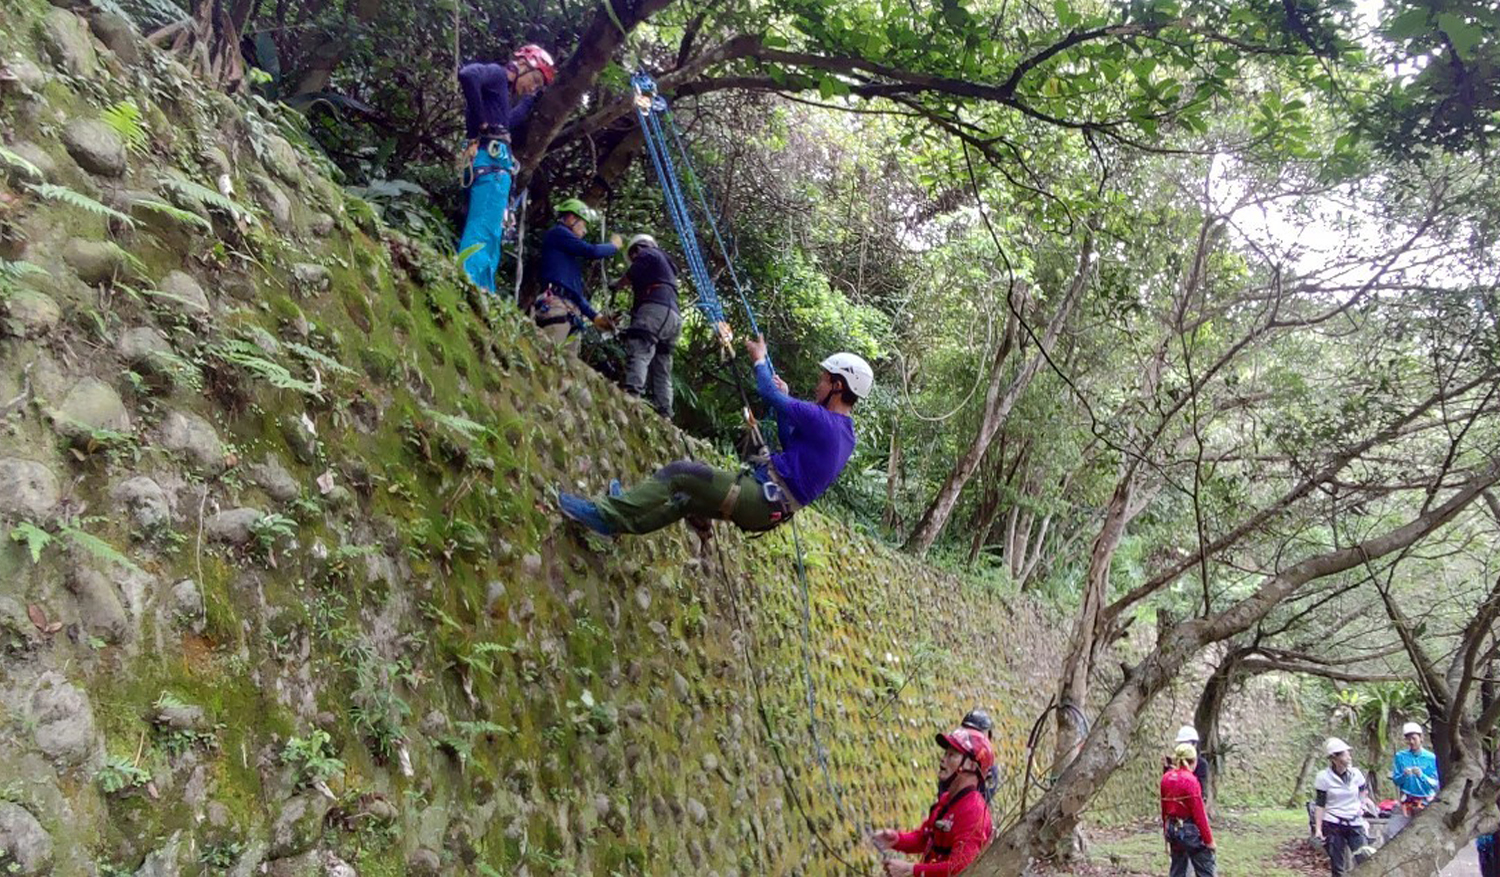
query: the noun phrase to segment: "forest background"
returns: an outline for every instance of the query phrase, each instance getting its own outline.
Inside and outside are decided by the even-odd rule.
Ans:
[[[1209,751],[1228,758],[1236,743],[1219,718],[1248,679],[1272,673],[1306,728],[1349,733],[1377,766],[1403,719],[1427,722],[1450,782],[1436,810],[1387,854],[1393,873],[1419,873],[1494,820],[1499,523],[1497,256],[1500,210],[1493,143],[1500,117],[1500,14],[1481,0],[1087,1],[836,0],[567,2],[203,0],[186,9],[158,0],[123,4],[144,31],[229,90],[303,111],[307,139],[390,224],[449,250],[464,202],[453,160],[463,133],[454,67],[535,40],[557,53],[562,67],[517,148],[528,190],[526,251],[551,222],[550,204],[578,194],[604,210],[606,230],[673,238],[630,106],[629,73],[650,70],[674,107],[748,297],[793,387],[809,385],[821,351],[850,348],[877,363],[879,391],[860,408],[857,456],[825,505],[853,527],[965,574],[1000,597],[1023,592],[1057,604],[1075,619],[1041,767],[1048,783],[980,863],[984,873],[1017,873],[1026,858],[1067,853],[1078,818],[1126,760],[1146,707],[1185,674],[1195,680],[1195,719]],[[690,321],[675,375],[681,426],[727,444],[739,429],[738,377],[702,321]],[[590,338],[584,356],[608,370],[619,351]]]

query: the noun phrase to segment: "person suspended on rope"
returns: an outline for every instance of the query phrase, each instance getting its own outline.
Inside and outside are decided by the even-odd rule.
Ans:
[[[624,389],[631,395],[640,396],[644,393],[654,408],[664,417],[671,419],[673,408],[673,392],[671,379],[672,357],[683,323],[678,300],[677,266],[649,234],[638,234],[631,238],[627,251],[631,263],[628,271],[612,285],[615,290],[629,284],[633,291],[629,325],[622,335],[627,357]]]
[[[608,243],[591,244],[584,240],[589,224],[597,221],[597,212],[579,198],[569,198],[557,205],[558,221],[544,236],[541,245],[539,277],[543,288],[532,303],[531,314],[542,333],[559,344],[582,328],[586,319],[602,330],[609,330],[613,324],[607,316],[596,311],[585,291],[583,276],[585,259],[599,260],[611,257],[619,251],[621,243],[620,235],[613,235]]]
[[[961,727],[972,729],[984,734],[987,740],[993,744],[993,722],[986,710],[976,707],[964,716],[960,723]],[[999,785],[999,773],[997,764],[992,764],[989,773],[985,778],[983,788],[986,806],[989,806]],[[944,781],[940,779],[938,783],[938,792],[941,793],[945,788]]]
[[[867,362],[853,353],[836,353],[821,362],[822,371],[813,403],[788,396],[786,384],[771,371],[763,338],[746,339],[745,346],[754,364],[758,392],[777,415],[782,451],[773,455],[761,450],[739,470],[720,469],[692,460],[678,460],[660,468],[652,477],[629,490],[592,500],[559,490],[561,514],[601,535],[649,533],[688,517],[726,519],[745,531],[766,531],[788,521],[795,512],[820,497],[841,473],[856,445],[851,413],[857,401],[869,395],[874,382],[873,372]]]
[[[495,274],[500,262],[506,210],[515,166],[511,151],[511,138],[517,135],[539,91],[553,82],[556,67],[551,55],[539,46],[530,43],[517,49],[509,63],[471,63],[462,67],[457,74],[464,99],[467,145],[461,157],[464,183],[470,190],[467,220],[459,244],[465,272],[480,288],[493,292],[496,287]]]
[[[987,736],[981,731],[963,726],[935,737],[943,752],[939,767],[940,794],[923,823],[914,831],[902,832],[895,829],[881,829],[872,833],[871,839],[879,849],[921,855],[917,863],[891,858],[884,861],[886,877],[951,877],[960,873],[977,858],[992,839],[993,825],[986,798],[986,780],[995,764],[994,750]]]

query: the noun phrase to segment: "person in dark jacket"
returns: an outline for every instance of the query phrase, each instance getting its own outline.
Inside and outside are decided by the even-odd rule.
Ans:
[[[584,260],[608,259],[619,251],[620,239],[616,234],[609,243],[591,244],[584,239],[590,222],[596,221],[596,212],[580,199],[570,198],[557,205],[558,221],[544,236],[541,246],[539,275],[543,288],[532,304],[531,313],[536,324],[546,337],[560,343],[581,328],[586,319],[602,330],[611,328],[610,318],[597,312],[586,294],[583,280]]]
[[[470,190],[468,214],[459,245],[465,272],[481,289],[495,292],[495,275],[500,263],[505,219],[514,168],[510,142],[524,123],[537,93],[553,81],[556,67],[551,55],[539,46],[532,44],[519,48],[509,63],[471,63],[460,68],[457,75],[464,98],[467,145],[462,156],[465,184]]]
[[[629,325],[622,336],[627,355],[624,387],[627,393],[637,396],[645,395],[655,409],[664,417],[671,419],[673,408],[673,392],[671,380],[672,357],[683,323],[678,300],[677,267],[649,234],[637,234],[631,240],[626,252],[631,261],[630,269],[613,285],[617,289],[630,283],[633,293]]]

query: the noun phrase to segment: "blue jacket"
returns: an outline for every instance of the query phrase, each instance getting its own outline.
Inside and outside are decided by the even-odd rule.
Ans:
[[[1414,754],[1409,748],[1395,752],[1390,779],[1404,795],[1423,798],[1434,796],[1439,789],[1439,777],[1435,754],[1424,748]],[[1420,768],[1420,773],[1408,775],[1405,770],[1412,767]]]
[[[842,471],[853,452],[855,441],[852,418],[834,413],[818,405],[790,397],[775,387],[770,366],[763,362],[755,366],[757,389],[762,397],[776,413],[782,452],[771,456],[771,464],[803,506],[810,504],[829,488]]]
[[[465,101],[466,137],[471,140],[476,139],[488,128],[494,134],[501,128],[508,130],[515,139],[520,139],[522,126],[534,100],[534,95],[523,98],[511,105],[511,86],[507,72],[511,66],[493,63],[471,63],[459,69],[458,78]]]
[[[547,232],[541,244],[539,278],[543,284],[553,286],[576,305],[587,319],[593,319],[597,313],[585,295],[582,273],[584,259],[603,259],[614,255],[619,250],[611,243],[591,244],[583,240],[559,222]]]

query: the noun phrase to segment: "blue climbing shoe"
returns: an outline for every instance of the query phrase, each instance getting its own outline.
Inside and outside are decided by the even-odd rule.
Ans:
[[[558,490],[558,503],[561,513],[567,518],[604,537],[612,537],[615,531],[601,516],[595,504],[582,497]]]
[[[612,479],[609,483],[607,493],[610,498],[616,498],[621,496],[623,492],[621,482],[617,479]]]

